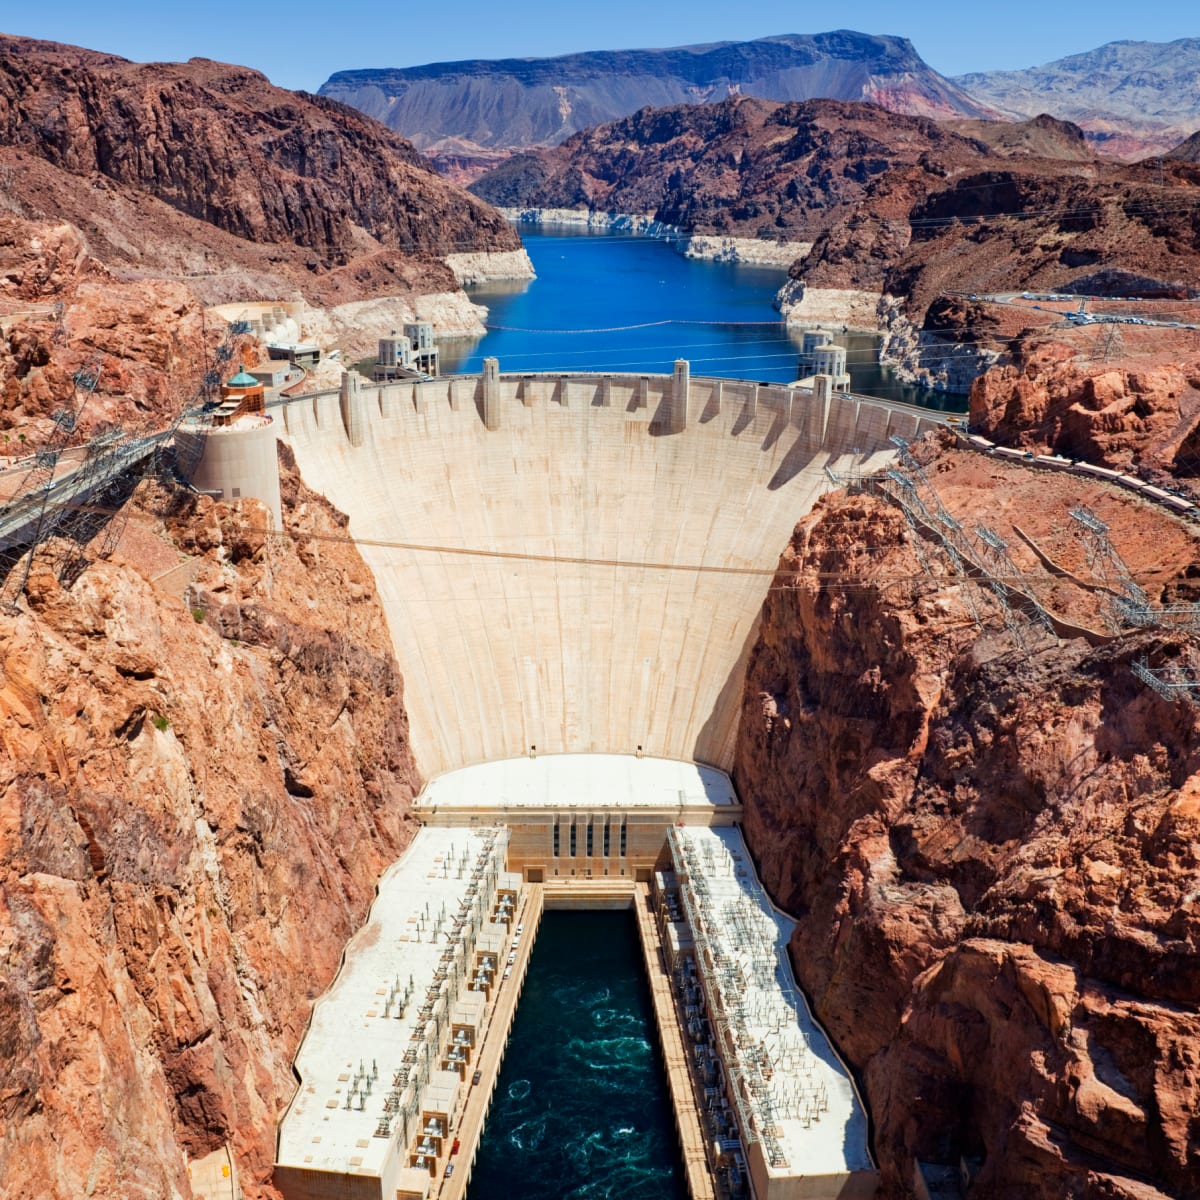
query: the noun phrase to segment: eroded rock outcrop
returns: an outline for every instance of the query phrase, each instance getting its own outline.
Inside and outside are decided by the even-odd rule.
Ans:
[[[1123,470],[1137,468],[1150,475],[1170,475],[1186,481],[1200,475],[1200,364],[1194,332],[1159,329],[1123,333],[1123,349],[1109,360],[1081,342],[1085,337],[1096,347],[1113,337],[1114,326],[1063,336],[1028,337],[1011,343],[1005,364],[993,367],[974,382],[970,395],[971,427],[1000,444],[1056,453]]]
[[[772,893],[800,921],[791,947],[797,972],[827,1026],[865,1084],[887,1196],[907,1195],[915,1159],[969,1165],[972,1197],[1195,1196],[1200,1185],[1193,1115],[1200,1100],[1200,915],[1195,905],[1200,859],[1196,772],[1200,764],[1200,722],[1193,706],[1168,703],[1135,679],[1128,666],[1135,656],[1181,654],[1181,643],[1164,632],[1016,647],[999,623],[980,636],[957,586],[927,577],[901,514],[877,498],[837,494],[798,526],[767,602],[748,674],[735,778],[746,807],[747,835]],[[1101,631],[1096,591],[1041,572],[1012,525],[1086,583],[1090,576],[1081,540],[1067,532],[1066,506],[1083,501],[1111,523],[1119,547],[1156,602],[1189,594],[1198,556],[1193,536],[1175,520],[1101,486],[946,452],[926,466],[950,510],[966,524],[983,519],[1011,541],[1017,566],[1037,578],[1044,603]]]
[[[387,249],[432,258],[456,251],[517,248],[516,238],[497,215],[439,177],[407,141],[353,110],[323,98],[274,87],[257,71],[197,58],[183,64],[135,64],[110,55],[29,39],[5,37],[0,38],[0,146],[13,148],[66,174],[89,180],[102,199],[115,187],[149,195],[177,212],[251,243],[277,243],[306,249],[313,268],[330,269],[372,250]],[[18,178],[29,172],[28,159],[12,174],[16,196],[29,196],[36,183]]]
[[[194,390],[222,323],[202,320],[205,306],[256,301],[303,303],[327,311],[324,328],[358,327],[359,336],[340,339],[350,362],[377,336],[407,320],[437,314],[441,334],[481,334],[478,312],[465,297],[448,256],[502,263],[505,274],[532,274],[517,236],[498,213],[438,175],[408,143],[379,124],[335,102],[273,87],[259,72],[204,60],[149,66],[69,46],[0,35],[0,423],[38,442],[47,429],[27,425],[71,400],[70,376],[98,352],[105,356],[95,413],[136,425],[141,418],[170,416]],[[66,334],[50,359],[51,320],[28,315],[38,306],[63,306]]]
[[[418,782],[409,752],[401,682],[370,573],[344,537],[345,519],[288,472],[284,480],[285,536],[265,536],[265,510],[253,500],[227,507],[199,497],[162,522],[143,495],[111,562],[92,565],[67,591],[42,564],[31,574],[24,611],[0,617],[0,1100],[0,1177],[6,1197],[190,1197],[185,1161],[230,1142],[247,1196],[268,1196],[275,1121],[295,1086],[289,1065],[314,1000],[336,972],[341,947],[367,911],[378,875],[411,836],[407,807]]]

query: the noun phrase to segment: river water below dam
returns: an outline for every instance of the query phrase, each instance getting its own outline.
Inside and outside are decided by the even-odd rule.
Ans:
[[[670,1098],[656,1045],[652,1011],[634,919],[631,911],[550,911],[542,919],[468,1191],[468,1200],[568,1200],[683,1200],[686,1194],[675,1136]]]
[[[478,373],[485,355],[499,358],[501,372],[552,371],[671,373],[676,357],[690,360],[692,374],[786,383],[796,379],[800,334],[784,325],[771,300],[787,278],[783,269],[686,259],[661,238],[625,233],[614,234],[545,225],[521,235],[538,277],[534,281],[502,282],[468,289],[472,299],[488,307],[488,333],[483,339],[440,339],[442,373]],[[961,410],[963,398],[918,388],[899,380],[891,369],[878,364],[879,337],[835,331],[835,340],[846,346],[853,391],[943,410]]]

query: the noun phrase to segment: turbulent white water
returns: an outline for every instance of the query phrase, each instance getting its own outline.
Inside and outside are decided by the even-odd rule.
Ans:
[[[470,1185],[469,1200],[488,1200],[518,1194],[530,1200],[585,1200],[681,1200],[685,1196],[668,1095],[653,1040],[652,1018],[634,922],[629,912],[550,912],[544,917]]]

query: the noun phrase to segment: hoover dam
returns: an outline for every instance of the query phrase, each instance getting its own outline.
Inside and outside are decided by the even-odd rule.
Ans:
[[[690,376],[683,362],[672,376],[500,375],[366,386],[348,373],[342,392],[294,402],[284,408],[284,434],[307,481],[350,517],[349,529],[375,576],[404,678],[413,749],[425,778],[473,764],[535,753],[637,753],[731,768],[747,649],[759,610],[793,526],[831,484],[824,468],[847,472],[878,469],[896,452],[889,437],[915,438],[938,423],[936,414],[841,393]]]
[[[871,1196],[877,1183],[862,1103],[848,1073],[796,987],[786,949],[794,924],[771,905],[740,832],[741,804],[730,779],[748,653],[761,607],[793,527],[839,474],[881,469],[897,451],[890,438],[914,438],[939,423],[931,414],[834,390],[827,375],[805,387],[692,377],[684,359],[667,375],[502,375],[494,358],[480,375],[369,385],[347,372],[340,388],[283,405],[283,431],[306,480],[349,516],[349,531],[374,573],[405,682],[412,748],[427,782],[415,808],[424,828],[386,876],[367,924],[349,943],[338,979],[318,1004],[295,1066],[302,1085],[280,1125],[275,1182],[289,1200],[333,1196],[450,1200],[467,1185],[535,935],[545,908],[635,908],[670,1089],[689,1195],[780,1199]]]

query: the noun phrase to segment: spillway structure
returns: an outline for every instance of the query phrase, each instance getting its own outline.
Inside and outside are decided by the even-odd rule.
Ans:
[[[672,1085],[681,1137],[694,1151],[688,1177],[691,1195],[800,1200],[869,1196],[877,1184],[860,1097],[798,992],[784,948],[791,927],[759,885],[739,827],[742,807],[730,779],[746,666],[760,611],[791,532],[836,476],[885,468],[895,456],[894,436],[910,441],[940,423],[936,414],[836,391],[823,376],[810,388],[693,377],[682,359],[672,375],[502,375],[492,359],[480,376],[368,384],[348,372],[340,389],[283,405],[283,433],[307,482],[349,516],[349,531],[375,576],[405,684],[412,750],[428,783],[415,805],[422,833],[384,879],[367,927],[351,941],[340,976],[319,1003],[295,1065],[302,1084],[280,1128],[275,1180],[287,1200],[453,1200],[462,1195],[540,914],[546,906],[635,905],[648,969],[670,974],[655,1002],[660,1026],[678,1019]],[[452,864],[480,854],[486,841],[492,867],[463,881]],[[429,923],[487,910],[480,926]],[[474,993],[484,956],[492,958],[483,1002]],[[450,1058],[455,1038],[470,1039],[469,1053]]]

